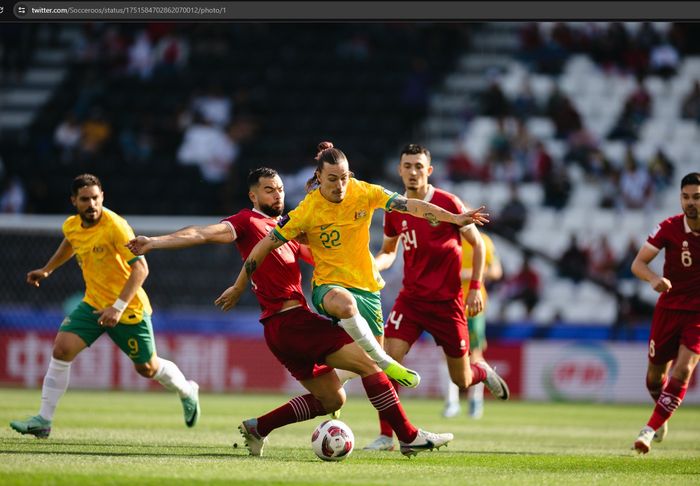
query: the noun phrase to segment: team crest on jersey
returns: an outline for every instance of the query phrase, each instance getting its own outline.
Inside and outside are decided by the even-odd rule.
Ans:
[[[363,218],[367,216],[367,211],[365,210],[359,210],[361,211],[356,211],[354,216],[354,220],[357,220]]]
[[[402,230],[402,231],[407,230],[408,225],[406,220],[402,220],[401,224]]]
[[[689,244],[688,245],[688,241],[685,240],[682,242],[682,246],[683,250],[688,250]]]
[[[96,246],[93,246],[92,251],[94,253],[102,253],[105,251],[104,247],[98,245],[94,245]]]

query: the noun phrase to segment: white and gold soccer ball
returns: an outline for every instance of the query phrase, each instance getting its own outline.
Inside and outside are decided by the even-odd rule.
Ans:
[[[352,452],[354,445],[354,435],[351,429],[344,423],[338,420],[326,420],[317,426],[311,437],[312,447],[316,455],[321,459],[327,461],[340,461],[346,459]]]

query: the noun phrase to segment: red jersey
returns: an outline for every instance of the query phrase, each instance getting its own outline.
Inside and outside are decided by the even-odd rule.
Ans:
[[[684,214],[680,214],[667,219],[658,225],[654,231],[647,239],[647,243],[659,250],[665,249],[665,256],[663,276],[671,282],[672,288],[667,292],[661,294],[657,302],[658,307],[681,310],[700,311],[700,233],[694,233],[687,224]]]
[[[439,301],[451,300],[461,295],[461,280],[460,276],[462,254],[461,237],[459,229],[456,225],[440,222],[435,225],[422,218],[396,212],[387,212],[384,219],[384,234],[388,237],[399,236],[404,248],[404,275],[401,293],[412,299]],[[457,196],[431,186],[424,200],[453,213],[461,213],[467,210]]]
[[[293,239],[270,253],[259,268],[254,272],[251,284],[262,310],[260,321],[278,312],[281,308],[284,301],[291,300],[297,300],[302,303],[302,307],[308,308],[301,286],[301,274],[297,261],[300,251],[300,244]],[[278,220],[255,210],[245,209],[221,221],[231,225],[236,237],[235,243],[243,259],[247,258],[256,244],[265,237],[276,225]]]

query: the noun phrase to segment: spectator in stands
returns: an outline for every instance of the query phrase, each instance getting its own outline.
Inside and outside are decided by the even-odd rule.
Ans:
[[[462,144],[458,144],[459,146],[458,151],[451,155],[447,160],[448,176],[452,182],[461,182],[469,180],[482,180],[483,176],[482,168],[471,158],[467,150]]]
[[[82,154],[90,157],[98,154],[111,135],[112,129],[110,122],[106,118],[103,111],[100,107],[93,107],[88,118],[81,124],[81,134],[80,149]]]
[[[696,79],[693,84],[692,91],[683,99],[681,107],[681,118],[691,120],[700,123],[700,81]]]
[[[481,104],[481,111],[482,115],[498,118],[502,118],[507,116],[511,113],[511,108],[508,100],[502,90],[495,73],[490,73],[486,75],[490,78],[486,91],[480,96]]]
[[[577,162],[583,168],[586,173],[590,175],[590,159],[594,151],[598,150],[599,143],[596,137],[591,131],[583,126],[581,129],[570,134],[567,141],[568,150],[563,160]]]
[[[596,147],[588,152],[588,156],[582,159],[582,166],[586,174],[597,180],[602,180],[611,177],[611,171],[614,171],[613,164],[599,147]]]
[[[672,184],[674,170],[674,166],[671,160],[666,155],[662,148],[660,146],[649,162],[648,169],[651,179],[654,193],[661,193]]]
[[[517,180],[532,180],[532,160],[534,156],[536,139],[530,132],[524,120],[515,118],[515,134],[512,139],[512,157],[518,168],[519,176]]]
[[[520,271],[506,279],[502,287],[503,303],[501,311],[504,315],[507,307],[511,302],[522,301],[526,309],[527,317],[530,318],[533,311],[540,299],[541,288],[540,281],[540,276],[530,264],[530,256],[527,252],[524,256]]]
[[[560,161],[552,162],[550,171],[543,175],[542,182],[544,193],[543,205],[559,210],[567,205],[570,195],[572,186],[568,174],[567,169]]]
[[[635,157],[631,146],[628,146],[626,151],[624,167],[620,177],[620,191],[623,203],[626,208],[633,209],[641,209],[652,203],[653,187],[651,178],[648,169],[638,163]]]
[[[0,194],[0,213],[11,214],[20,214],[25,212],[26,203],[27,197],[23,182],[19,176],[13,176],[6,179],[3,184],[3,188]]]
[[[603,164],[602,176],[600,182],[600,188],[601,194],[600,207],[608,209],[614,209],[620,211],[624,210],[624,205],[620,191],[620,171],[610,163],[607,158],[603,158],[600,163]]]
[[[625,252],[621,257],[616,266],[616,273],[618,280],[635,280],[636,278],[631,270],[632,263],[636,257],[639,248],[637,243],[634,238],[630,238]]]
[[[589,265],[588,272],[590,276],[611,286],[616,282],[616,277],[617,261],[613,250],[606,235],[604,234],[599,237],[598,243],[593,245],[589,249]]]
[[[515,117],[520,120],[526,120],[531,117],[535,116],[539,113],[539,109],[536,98],[534,96],[529,78],[525,78],[519,91],[512,102],[512,112]]]
[[[186,131],[181,145],[178,151],[177,158],[182,165],[197,165],[205,181],[216,184],[225,182],[228,176],[231,165],[233,164],[238,153],[238,147],[224,131],[208,122],[200,114],[196,113],[192,124]]]
[[[190,47],[187,38],[176,33],[168,32],[157,42],[154,52],[155,70],[157,74],[168,76],[173,75],[180,71],[188,65]]]
[[[587,277],[589,265],[589,255],[588,251],[580,246],[576,234],[572,233],[570,237],[570,242],[568,246],[559,258],[557,262],[558,272],[560,276],[571,279],[576,283],[578,283]]]
[[[233,103],[230,97],[224,95],[223,91],[220,85],[216,84],[211,84],[204,94],[196,94],[193,98],[191,108],[193,112],[197,112],[202,115],[203,120],[217,127],[224,127],[228,125],[232,118]]]
[[[639,131],[642,125],[649,117],[651,113],[652,101],[650,94],[644,85],[642,76],[638,76],[636,88],[627,99],[620,117],[608,137],[611,139],[619,139],[629,142],[637,141]]]
[[[57,126],[54,135],[54,142],[60,151],[60,160],[64,163],[69,163],[73,162],[82,136],[82,130],[80,125],[73,114],[68,114],[64,120]]]
[[[509,187],[510,193],[510,197],[501,210],[499,214],[491,224],[495,231],[510,237],[515,237],[524,227],[527,221],[527,215],[528,211],[526,206],[519,196],[517,184],[511,183]]]
[[[670,42],[666,41],[653,47],[650,54],[650,70],[652,74],[655,74],[667,81],[676,74],[680,61],[680,57],[678,52],[676,49]]]
[[[529,170],[529,175],[528,179],[543,182],[549,175],[552,172],[554,163],[552,158],[546,148],[544,142],[536,139],[532,161],[532,166]]]
[[[572,133],[582,129],[583,125],[581,117],[578,111],[573,104],[569,97],[560,92],[558,88],[555,88],[547,104],[547,114],[551,119],[555,126],[555,137],[559,139],[566,139]]]
[[[137,34],[133,44],[129,47],[128,54],[127,74],[138,75],[142,80],[147,80],[151,78],[154,66],[154,57],[153,46],[147,32],[144,29]]]

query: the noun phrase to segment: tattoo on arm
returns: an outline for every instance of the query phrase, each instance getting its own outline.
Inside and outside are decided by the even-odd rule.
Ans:
[[[394,210],[401,211],[408,211],[407,204],[407,200],[405,197],[401,196],[397,196],[392,202],[390,207]]]
[[[247,275],[249,279],[254,271],[256,270],[257,266],[257,262],[254,260],[246,260],[245,264],[244,265],[246,272]]]
[[[438,224],[440,222],[439,221],[436,216],[432,213],[431,212],[427,212],[423,214],[424,218],[430,223],[434,225]]]
[[[273,231],[271,231],[268,235],[272,242],[277,243],[280,241],[278,237],[277,238]]]

